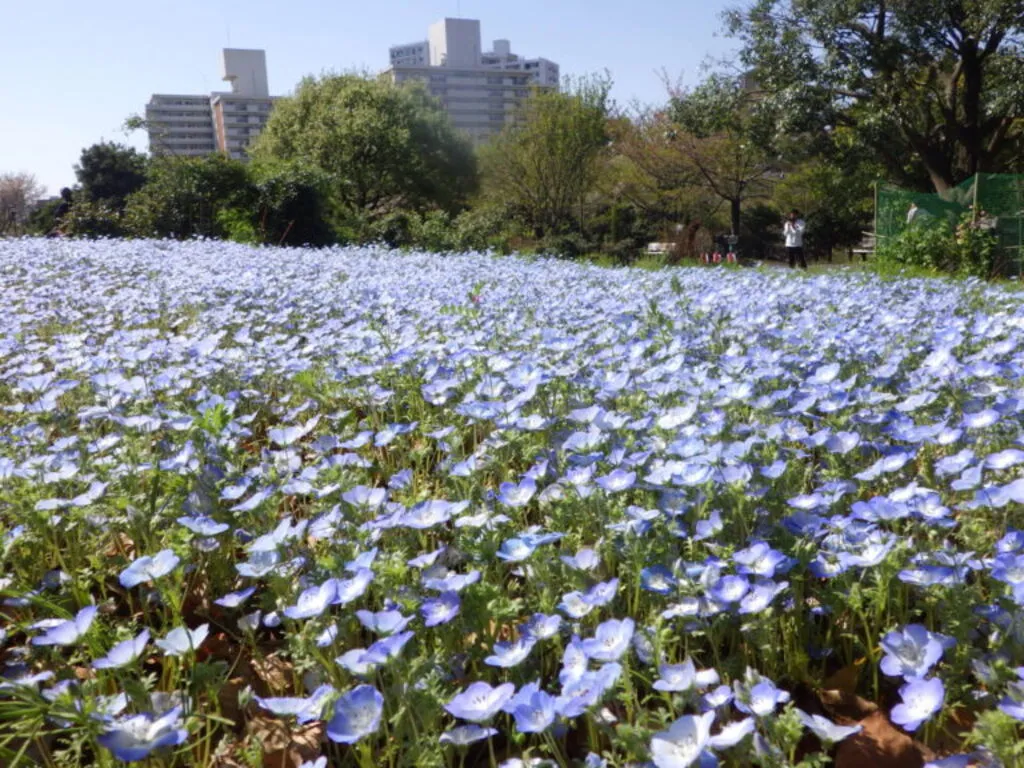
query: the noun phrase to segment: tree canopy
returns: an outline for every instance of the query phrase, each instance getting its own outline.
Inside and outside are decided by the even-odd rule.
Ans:
[[[1024,126],[1024,0],[756,0],[749,8],[732,10],[727,15],[729,30],[743,41],[742,62],[753,70],[764,95],[785,109],[784,131],[847,126],[854,129],[863,146],[879,156],[892,180],[910,187],[930,183],[939,193],[977,172],[1000,170],[1010,153],[1019,152]]]
[[[82,192],[88,199],[109,204],[118,209],[122,208],[127,197],[142,187],[146,181],[147,158],[133,148],[112,142],[99,142],[83,149],[79,161],[74,170]]]
[[[475,157],[469,141],[455,132],[445,111],[419,86],[398,86],[376,79],[349,74],[304,78],[293,96],[278,102],[251,153],[257,161],[300,161],[323,171],[330,177],[335,199],[348,212],[359,215],[381,215],[399,208],[422,210],[437,207],[450,211],[458,209],[473,190],[476,180]]]
[[[509,212],[541,236],[561,231],[573,220],[573,212],[593,185],[598,174],[598,160],[609,139],[608,125],[610,80],[606,78],[582,79],[564,91],[536,91],[524,102],[516,119],[505,127],[501,134],[482,148],[481,159],[486,195],[493,201],[504,205]]]

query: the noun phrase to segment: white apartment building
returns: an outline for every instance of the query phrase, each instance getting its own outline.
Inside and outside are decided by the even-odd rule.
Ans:
[[[274,99],[269,96],[265,51],[249,49],[223,49],[222,54],[222,78],[231,84],[231,92],[217,92],[207,95],[154,94],[146,108],[146,120],[151,155],[168,155],[200,156],[220,151],[236,159],[246,159],[245,149],[266,124]]]
[[[530,73],[532,84],[545,87],[558,88],[560,84],[560,69],[558,64],[545,58],[525,59],[511,52],[511,43],[507,40],[494,40],[492,51],[482,54],[482,63],[484,67],[496,69],[520,71]]]
[[[468,134],[473,141],[482,143],[499,131],[514,115],[519,102],[528,96],[532,86],[557,88],[560,81],[559,66],[545,58],[525,59],[513,53],[509,40],[495,40],[492,51],[482,52],[480,21],[476,20],[446,18],[429,26],[427,40],[391,47],[390,52],[390,67],[383,75],[397,83],[416,80],[424,83],[428,91],[442,103],[456,128]]]

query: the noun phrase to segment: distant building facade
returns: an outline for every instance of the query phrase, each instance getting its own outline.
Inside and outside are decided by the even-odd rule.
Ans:
[[[154,94],[145,110],[150,152],[154,155],[200,156],[220,152],[236,159],[246,159],[246,149],[265,126],[275,99],[269,95],[265,51],[251,49],[224,49],[222,53],[223,79],[231,84],[231,92],[217,92],[206,95]]]
[[[509,40],[495,40],[491,51],[482,51],[480,22],[476,20],[446,18],[429,26],[427,40],[393,46],[390,50],[390,68],[382,75],[396,83],[419,81],[440,101],[450,116],[455,127],[479,144],[499,132],[514,116],[519,103],[530,94],[532,87],[558,88],[560,80],[559,64],[545,58],[525,59],[513,53]]]

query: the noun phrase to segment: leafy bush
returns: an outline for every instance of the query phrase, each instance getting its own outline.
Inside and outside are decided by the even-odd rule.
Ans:
[[[218,226],[225,238],[236,242],[250,244],[257,244],[261,242],[261,237],[252,220],[252,212],[241,208],[229,208],[218,211],[216,217]]]
[[[200,158],[182,157],[160,157],[151,163],[147,182],[143,188],[128,197],[124,215],[125,230],[130,234],[142,237],[171,237],[187,239],[195,236],[222,237],[226,235],[225,223],[241,226],[236,216],[220,212],[230,209],[253,210],[257,193],[251,184],[247,166],[218,154]]]
[[[329,177],[320,170],[294,164],[276,163],[254,168],[256,199],[256,219],[255,226],[260,242],[276,245],[326,245],[335,241],[336,237],[330,225]]]
[[[413,238],[417,247],[434,252],[458,250],[457,238],[451,217],[443,211],[436,210],[427,212],[413,219]]]
[[[124,230],[121,217],[115,209],[105,203],[89,200],[80,199],[75,201],[61,221],[60,228],[65,235],[73,237],[118,237],[124,234]]]
[[[511,239],[515,233],[506,212],[501,207],[480,204],[461,213],[453,222],[458,250],[475,250],[480,251],[491,249],[507,254],[511,249]]]
[[[570,258],[576,258],[588,253],[598,250],[595,244],[588,240],[584,235],[574,232],[545,237],[537,245],[538,252]]]
[[[940,273],[987,278],[993,275],[997,245],[996,237],[989,231],[981,227],[967,213],[955,230],[946,221],[934,220],[908,227],[896,237],[880,244],[877,250],[877,259],[882,269],[898,269],[902,267],[911,267]]]

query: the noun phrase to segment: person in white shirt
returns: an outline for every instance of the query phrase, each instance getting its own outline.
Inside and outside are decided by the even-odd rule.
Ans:
[[[798,211],[794,209],[787,216],[783,229],[787,254],[790,268],[795,268],[798,257],[801,267],[806,270],[808,268],[803,249],[803,236],[806,226]]]

